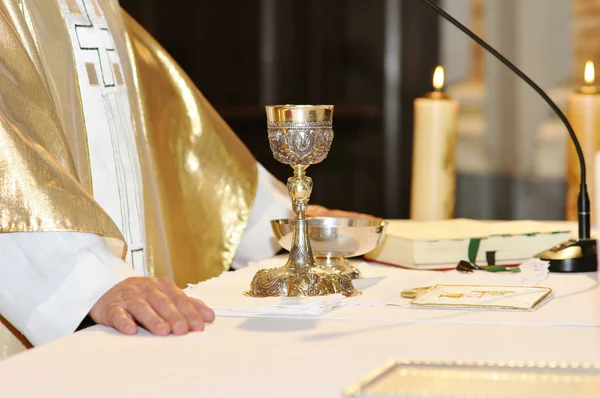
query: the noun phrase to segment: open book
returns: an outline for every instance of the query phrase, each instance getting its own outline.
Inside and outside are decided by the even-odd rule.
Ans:
[[[455,268],[459,260],[469,260],[469,247],[477,247],[476,264],[487,265],[487,252],[494,252],[495,263],[499,265],[517,265],[531,258],[537,254],[571,238],[573,232],[559,224],[534,221],[484,221],[465,219],[453,219],[437,221],[390,220],[385,237],[380,247],[365,255],[366,260],[410,268],[425,269],[444,269]]]

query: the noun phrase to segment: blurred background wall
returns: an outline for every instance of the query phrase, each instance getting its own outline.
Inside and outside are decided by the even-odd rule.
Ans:
[[[437,64],[445,66],[448,92],[461,103],[457,157],[458,178],[456,216],[487,219],[564,219],[566,132],[534,92],[418,0],[121,0],[122,7],[134,16],[170,52],[262,164],[282,181],[291,175],[291,169],[273,160],[266,137],[264,105],[279,103],[336,104],[334,120],[335,139],[328,159],[308,170],[315,184],[312,202],[331,207],[361,211],[389,218],[405,218],[409,216],[412,139],[413,100],[431,90],[432,73]],[[600,0],[439,0],[440,4],[510,58],[564,107],[568,93],[581,83],[585,61],[590,58],[600,65]]]

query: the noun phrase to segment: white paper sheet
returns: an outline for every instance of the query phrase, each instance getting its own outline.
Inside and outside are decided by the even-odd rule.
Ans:
[[[324,314],[346,304],[344,295],[339,294],[316,297],[279,297],[257,298],[246,296],[245,292],[249,289],[253,274],[260,269],[280,266],[286,261],[281,256],[258,264],[254,264],[242,270],[226,273],[220,277],[195,285],[189,286],[185,291],[188,296],[200,299],[213,309],[217,315],[225,313],[239,313],[280,315],[313,316]]]

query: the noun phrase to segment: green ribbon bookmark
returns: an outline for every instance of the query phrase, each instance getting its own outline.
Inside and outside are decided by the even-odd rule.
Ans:
[[[471,238],[469,242],[468,251],[468,255],[469,263],[470,261],[473,265],[477,265],[476,260],[481,240],[480,238]]]
[[[477,266],[476,261],[481,241],[481,238],[473,238],[469,240],[468,252],[468,256],[469,262],[475,266],[477,270],[478,269],[490,272],[506,272],[517,273],[521,271],[519,267],[511,268],[507,268],[503,266],[495,265],[481,266]]]

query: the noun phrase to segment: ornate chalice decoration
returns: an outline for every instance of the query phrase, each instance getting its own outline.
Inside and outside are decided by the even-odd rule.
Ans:
[[[245,294],[255,297],[288,296],[317,296],[339,293],[349,296],[357,294],[350,277],[332,267],[316,265],[308,236],[308,227],[305,213],[313,187],[312,179],[306,175],[306,170],[310,165],[319,163],[325,159],[330,149],[334,134],[332,128],[333,106],[329,105],[280,105],[266,107],[269,144],[274,156],[279,162],[291,165],[295,174],[287,180],[287,185],[295,217],[292,221],[294,229],[292,243],[288,261],[283,267],[259,270],[252,280],[250,290]]]

